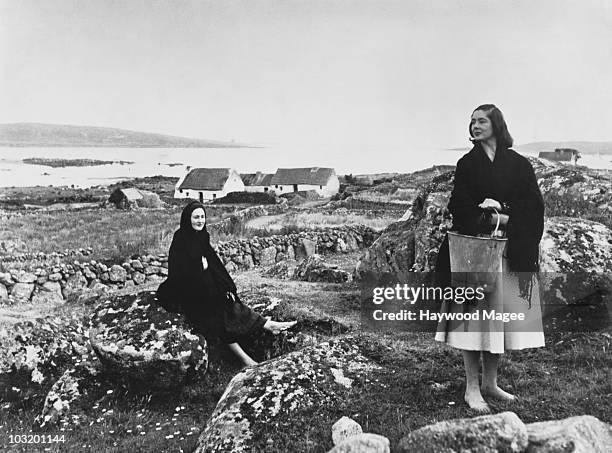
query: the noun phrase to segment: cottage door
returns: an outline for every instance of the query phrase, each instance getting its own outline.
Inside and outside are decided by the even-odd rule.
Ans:
[[[293,185],[293,190],[294,192],[298,192],[298,185],[296,184]]]

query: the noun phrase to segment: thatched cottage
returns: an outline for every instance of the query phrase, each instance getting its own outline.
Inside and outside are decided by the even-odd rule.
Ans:
[[[223,197],[232,192],[240,192],[245,191],[245,186],[239,174],[234,170],[230,168],[196,168],[189,171],[179,179],[175,187],[174,198],[190,198],[205,201]]]
[[[272,174],[266,174],[259,172],[255,173],[245,174],[240,175],[245,187],[245,192],[269,192],[271,184],[271,180],[274,175]]]
[[[314,190],[321,196],[327,197],[338,193],[340,184],[334,169],[330,168],[316,167],[308,168],[279,168],[275,174],[271,177],[271,190],[274,190],[277,194],[281,195],[285,193]]]

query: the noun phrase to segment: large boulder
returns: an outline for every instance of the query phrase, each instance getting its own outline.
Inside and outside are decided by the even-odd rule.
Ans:
[[[83,319],[75,317],[48,317],[44,318],[16,323],[10,326],[0,327],[0,398],[7,400],[15,398],[19,400],[27,399],[29,395],[39,393],[41,385],[49,385],[60,377],[63,372],[77,361],[90,360],[94,358],[85,330]],[[9,385],[2,385],[5,380]]]
[[[99,378],[101,373],[99,361],[86,361],[79,363],[67,370],[63,374],[52,386],[45,399],[42,411],[36,418],[35,422],[37,427],[42,428],[58,425],[65,427],[78,425],[84,423],[87,418],[87,414],[91,412],[90,404],[92,393],[96,392],[107,391],[107,386],[103,386],[103,382]]]
[[[64,302],[60,284],[56,282],[47,281],[41,286],[36,287],[32,296],[32,303],[36,304],[41,303],[51,303],[55,304]]]
[[[247,369],[238,374],[232,379],[218,403],[199,439],[198,453],[226,452],[231,451],[237,453],[241,452],[258,451],[254,439],[262,433],[269,433],[272,425],[277,426],[276,430],[281,431],[288,429],[301,412],[307,412],[315,408],[332,407],[339,401],[346,385],[352,385],[376,366],[363,356],[357,347],[346,339],[326,342],[291,353]]]
[[[544,235],[541,242],[540,275],[541,301],[544,301],[543,310],[545,326],[549,327],[548,332],[587,331],[599,330],[610,325],[612,305],[611,297],[612,287],[612,230],[603,224],[582,219],[566,217],[546,218]]]
[[[578,218],[563,217],[546,218],[544,234],[540,244],[541,253],[540,264],[542,272],[557,273],[608,273],[612,272],[612,230],[603,224]]]
[[[407,219],[391,224],[381,235],[364,253],[360,258],[355,269],[355,275],[357,279],[364,279],[374,276],[392,275],[402,279],[407,279],[413,271],[430,272],[434,270],[438,250],[446,232],[451,226],[450,214],[447,209],[448,200],[452,186],[454,172],[449,172],[433,178],[431,182],[420,189],[413,203],[409,216],[401,217]]]
[[[34,283],[15,283],[11,289],[11,293],[10,294],[15,300],[20,301],[29,301],[35,287]]]
[[[530,159],[534,167],[540,188],[544,196],[548,210],[552,211],[551,215],[560,216],[580,217],[595,209],[604,214],[612,212],[611,196],[612,192],[612,176],[609,172],[578,167],[570,167],[560,164],[552,165],[541,165],[543,160],[535,159]]]
[[[528,444],[527,428],[514,412],[505,412],[493,415],[488,415],[472,418],[455,419],[436,423],[413,431],[401,440],[397,450],[402,453],[410,453],[414,452],[425,453],[461,453],[469,451],[483,453],[519,453],[524,451]]]
[[[338,444],[331,450],[327,453],[390,453],[390,443],[388,438],[377,434],[369,433],[362,433],[349,437]]]
[[[207,345],[204,337],[191,333],[189,328],[178,315],[168,313],[156,303],[155,292],[145,292],[137,294],[109,297],[103,300],[95,309],[91,320],[90,337],[92,347],[108,371],[115,372],[135,383],[145,383],[148,389],[168,389],[182,385],[188,376],[206,370],[208,360]]]
[[[348,272],[337,269],[337,267],[326,264],[323,258],[319,254],[314,254],[305,259],[298,265],[294,271],[293,275],[293,279],[311,282],[318,282],[341,283],[350,281],[352,277]]]
[[[592,416],[584,415],[572,417],[566,419],[532,423],[527,425],[529,445],[526,453],[606,453],[612,451],[612,425],[603,422]]]

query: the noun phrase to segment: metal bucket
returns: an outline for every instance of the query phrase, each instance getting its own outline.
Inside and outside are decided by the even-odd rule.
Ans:
[[[451,274],[451,286],[458,287],[482,288],[485,293],[494,292],[501,278],[503,254],[508,238],[486,237],[479,237],[464,235],[454,232],[448,232],[450,260]]]

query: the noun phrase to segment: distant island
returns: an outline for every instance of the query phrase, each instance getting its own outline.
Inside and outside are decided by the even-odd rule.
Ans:
[[[47,158],[26,158],[21,160],[27,164],[47,166],[56,168],[59,167],[76,167],[95,166],[117,164],[123,165],[135,163],[131,161],[107,161],[92,159],[65,159],[59,158],[55,159]]]
[[[530,153],[536,154],[542,151],[547,151],[552,152],[556,149],[570,148],[578,150],[582,155],[591,154],[612,154],[612,142],[601,142],[579,141],[563,141],[561,142],[535,142],[517,145],[513,147],[517,152]],[[471,147],[460,147],[456,148],[452,148],[449,150],[458,151],[468,151]]]
[[[0,124],[0,146],[21,147],[115,147],[138,148],[243,148],[252,146],[242,144],[202,139],[195,139],[112,128],[87,126],[61,125],[37,123],[15,123],[13,124]]]

